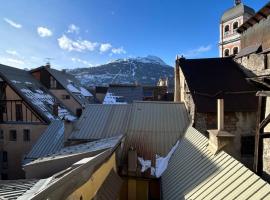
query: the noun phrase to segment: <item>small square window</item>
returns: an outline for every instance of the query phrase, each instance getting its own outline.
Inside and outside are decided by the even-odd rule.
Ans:
[[[16,141],[17,139],[17,134],[16,130],[10,130],[9,135],[9,140],[12,141]]]
[[[23,132],[23,140],[26,141],[30,141],[30,130],[28,129],[24,129]]]

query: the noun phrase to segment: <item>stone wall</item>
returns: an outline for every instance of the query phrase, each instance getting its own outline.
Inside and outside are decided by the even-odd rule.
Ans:
[[[258,76],[265,75],[269,75],[270,73],[270,53],[266,54],[251,54],[247,56],[245,56],[241,58],[235,59],[242,67],[242,69],[249,71],[247,72],[251,72],[254,74]]]
[[[225,131],[226,131],[234,135],[235,135],[233,143],[225,149],[225,151],[246,165],[247,167],[252,168],[253,160],[253,156],[242,156],[241,153],[241,136],[250,136],[255,134],[256,126],[256,112],[225,112],[224,119],[224,127]],[[217,117],[216,113],[196,113],[195,117],[194,126],[195,128],[201,132],[206,134],[207,137],[207,130],[212,129],[217,129]]]
[[[264,178],[270,182],[270,138],[266,138],[268,139],[264,139],[263,144],[264,148],[263,149],[263,166]],[[269,113],[270,115],[270,97],[268,97],[266,103],[266,111],[265,118]],[[270,124],[268,124],[264,130],[264,132],[270,132]]]

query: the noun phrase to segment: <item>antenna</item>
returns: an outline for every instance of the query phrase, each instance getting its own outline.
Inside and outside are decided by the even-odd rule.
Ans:
[[[46,66],[50,66],[51,61],[55,59],[51,58],[48,57],[43,60],[46,62]]]

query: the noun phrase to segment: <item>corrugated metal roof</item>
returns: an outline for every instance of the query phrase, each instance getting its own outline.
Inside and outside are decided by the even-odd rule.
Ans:
[[[74,130],[71,135],[69,139],[72,140],[94,140],[103,138],[107,138],[119,135],[125,135],[127,131],[128,120],[130,115],[131,105],[100,105],[96,104],[94,105],[88,105],[85,109],[82,115],[76,124]]]
[[[53,115],[53,105],[56,100],[56,98],[44,87],[28,72],[24,70],[19,69],[3,65],[0,64],[0,76],[2,75],[5,80],[10,86],[14,88],[17,93],[41,116],[44,118],[47,123],[53,120],[58,119],[58,117]],[[64,118],[70,120],[75,120],[76,118],[64,105],[60,104],[58,108],[59,116],[61,119]],[[57,102],[60,103],[60,101]]]
[[[240,199],[238,200],[247,199],[270,199],[270,185],[264,181],[238,161],[223,151],[214,156],[207,148],[208,143],[208,139],[195,129],[189,126],[184,138],[180,140],[180,144],[170,160],[167,170],[163,174],[161,179],[163,199],[220,199]]]
[[[21,179],[23,180],[0,180],[0,199],[7,200],[11,200],[16,199],[21,196],[27,191],[31,189],[38,181],[39,180],[25,180]]]
[[[131,117],[125,142],[124,143],[124,148],[123,155],[122,159],[126,160],[127,153],[130,147],[135,148],[138,154],[138,156],[143,157],[144,160],[152,160],[153,163],[155,163],[155,155],[165,156],[170,150],[174,145],[179,138],[184,134],[190,122],[189,120],[189,116],[183,103],[157,102],[137,102],[133,104]]]
[[[98,191],[96,197],[95,195],[95,200],[116,200],[118,199],[122,184],[123,184],[123,181],[119,175],[113,170],[111,170],[111,171],[104,182],[103,183],[101,187]]]
[[[40,157],[37,159],[27,164],[34,164],[44,162],[51,160],[54,160],[62,158],[68,158],[66,157],[82,154],[93,152],[101,153],[100,152],[101,150],[105,150],[114,148],[121,140],[122,138],[122,136],[115,136],[117,137],[108,138],[86,143],[72,146],[65,147],[59,150],[53,152],[45,156]],[[62,145],[63,147],[63,142]]]
[[[55,120],[49,125],[45,131],[40,137],[31,150],[27,155],[23,161],[23,164],[26,164],[38,158],[46,156],[55,152],[59,150],[64,147],[64,124],[63,122],[59,120]]]

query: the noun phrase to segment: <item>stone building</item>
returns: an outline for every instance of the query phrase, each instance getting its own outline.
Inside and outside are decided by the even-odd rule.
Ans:
[[[60,120],[61,119],[71,121],[75,120],[76,118],[65,106],[59,103],[55,103],[59,101],[36,80],[31,75],[29,72],[22,70],[2,65],[0,65],[0,171],[1,175],[0,179],[9,179],[24,178],[24,173],[21,166],[22,158],[30,151],[32,147],[49,124],[54,120]]]
[[[230,58],[217,58],[193,59],[177,58],[176,63],[176,78],[175,101],[180,101],[184,102],[192,118],[192,122],[194,127],[201,132],[208,135],[207,129],[217,129],[217,99],[224,99],[224,130],[233,135],[234,139],[232,145],[228,148],[227,152],[232,155],[237,159],[241,161],[251,168],[253,160],[254,141],[254,137],[256,126],[256,119],[257,103],[256,90],[253,85],[248,83],[245,78],[247,77],[234,60]]]
[[[269,30],[270,22],[270,1],[265,6],[258,11],[255,15],[246,21],[243,25],[239,27],[238,32],[241,36],[241,50],[235,58],[236,61],[241,65],[243,70],[250,76],[250,81],[259,86],[263,90],[270,91],[270,34]],[[263,141],[263,171],[267,176],[268,180],[270,176],[270,166],[269,162],[270,158],[270,139],[266,137]],[[264,112],[265,118],[270,112],[270,97],[268,96],[263,97],[264,104],[262,104]],[[269,125],[265,127],[265,132],[270,132],[270,127]]]
[[[224,57],[237,54],[239,51],[241,46],[240,35],[237,31],[238,27],[240,26],[254,14],[255,12],[253,9],[245,5],[239,0],[235,0],[235,5],[224,13],[222,16],[220,23],[220,36],[219,51],[220,57]]]

